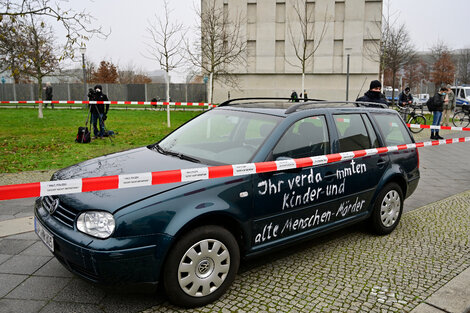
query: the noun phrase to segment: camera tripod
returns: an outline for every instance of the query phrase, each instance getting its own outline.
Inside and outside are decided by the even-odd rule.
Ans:
[[[105,124],[103,119],[96,106],[95,104],[93,107],[98,117],[100,126],[100,130],[101,130],[106,134],[108,131]],[[92,122],[93,122],[92,120],[93,112],[91,112],[92,108],[92,107],[91,103],[89,107],[90,123],[90,128],[93,127],[93,134],[94,132],[94,126]],[[104,136],[109,138],[112,143],[113,141],[110,135],[106,136]],[[88,121],[88,115],[87,117],[87,123]]]

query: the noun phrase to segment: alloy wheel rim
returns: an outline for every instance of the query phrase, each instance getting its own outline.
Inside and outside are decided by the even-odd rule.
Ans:
[[[196,243],[186,251],[180,261],[178,269],[178,282],[183,291],[188,295],[195,297],[202,297],[210,294],[217,290],[223,283],[227,277],[230,267],[230,254],[226,246],[218,240],[214,239],[205,239]]]
[[[401,200],[399,195],[396,190],[390,190],[385,196],[382,201],[381,206],[380,215],[382,223],[385,227],[391,227],[396,223],[399,216],[401,204]]]

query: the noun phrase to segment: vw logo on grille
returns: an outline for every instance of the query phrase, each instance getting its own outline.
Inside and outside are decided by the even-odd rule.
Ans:
[[[52,215],[57,209],[59,205],[59,199],[54,199],[51,204],[49,208],[49,213]]]

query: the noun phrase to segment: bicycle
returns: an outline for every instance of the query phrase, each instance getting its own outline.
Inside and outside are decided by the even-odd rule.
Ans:
[[[427,123],[426,117],[424,116],[423,111],[423,105],[421,104],[412,104],[406,107],[400,107],[400,112],[401,114],[402,112],[404,121],[408,124],[413,124],[426,125]],[[424,130],[422,129],[424,128],[410,128],[410,131],[414,133],[419,133]],[[418,109],[421,109],[421,113],[415,111]],[[408,111],[411,107],[412,111],[408,113]]]
[[[470,106],[468,105],[462,105],[462,109],[458,111],[455,112],[452,119],[453,119],[453,125],[457,127],[467,127],[470,123]]]

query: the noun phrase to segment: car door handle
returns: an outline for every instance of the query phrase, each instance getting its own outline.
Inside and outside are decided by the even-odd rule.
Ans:
[[[380,158],[377,163],[377,165],[379,168],[384,167],[387,162],[385,159]]]
[[[333,181],[336,177],[336,173],[329,171],[325,174],[324,179],[325,180],[329,182]]]

